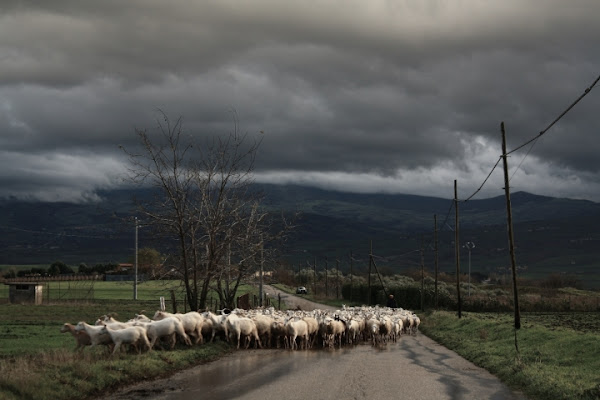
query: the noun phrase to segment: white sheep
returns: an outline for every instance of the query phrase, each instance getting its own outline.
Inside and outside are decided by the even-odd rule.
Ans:
[[[274,322],[272,324],[271,331],[276,347],[276,348],[280,348],[281,341],[283,340],[286,347],[287,345],[287,329],[285,325],[285,321],[280,318],[274,318]]]
[[[104,315],[97,319],[95,323],[96,326],[105,325],[109,325],[113,329],[123,329],[134,325],[133,324],[132,322],[122,322],[117,320],[113,317],[108,315]]]
[[[341,348],[342,340],[342,336],[346,329],[344,322],[330,316],[326,316],[321,323],[321,330],[323,337],[323,346],[334,347],[336,341]]]
[[[90,338],[90,348],[99,345],[105,345],[112,346],[113,342],[110,336],[107,332],[102,330],[104,326],[97,326],[88,324],[81,320],[75,327],[75,331],[85,331]]]
[[[246,343],[244,348],[248,348],[252,337],[255,341],[255,346],[262,347],[255,323],[252,319],[245,317],[241,317],[233,313],[230,313],[226,320],[226,330],[233,339],[237,339],[237,347],[239,350],[241,338],[243,336]]]
[[[202,314],[206,321],[210,321],[211,333],[211,337],[210,342],[213,342],[214,338],[217,333],[224,333],[226,341],[228,337],[227,327],[225,322],[229,314],[225,314],[217,315],[209,311],[207,311]]]
[[[85,346],[91,346],[91,341],[90,336],[85,331],[81,330],[76,330],[74,325],[68,323],[64,323],[60,330],[60,332],[64,333],[68,332],[75,338],[76,344],[74,351],[83,350]]]
[[[415,335],[418,333],[418,329],[421,321],[420,322],[420,318],[415,314],[413,312],[411,316],[412,322],[412,334]]]
[[[315,317],[311,316],[305,316],[301,318],[307,323],[308,342],[307,343],[310,349],[311,348],[312,348],[318,335],[319,327],[319,323]]]
[[[359,319],[354,318],[347,320],[346,330],[346,334],[347,342],[350,344],[357,344],[361,331]]]
[[[379,334],[382,342],[385,343],[392,337],[393,333],[393,324],[391,318],[387,315],[385,315],[380,318]]]
[[[204,321],[204,317],[199,313],[195,311],[191,311],[183,314],[181,313],[176,313],[174,314],[158,310],[154,315],[152,319],[155,320],[160,320],[169,317],[174,317],[179,319],[182,323],[185,331],[188,336],[194,338],[194,343],[197,344],[203,342],[202,330]]]
[[[184,341],[186,345],[191,346],[192,344],[184,329],[182,322],[178,318],[172,317],[167,317],[161,320],[148,322],[139,322],[140,325],[144,325],[147,332],[147,335],[150,342],[150,349],[152,349],[158,339],[167,338],[171,344],[170,348],[173,349],[176,342],[176,335],[179,335]]]
[[[150,322],[153,320],[143,314],[135,314],[135,317],[129,322]]]
[[[274,319],[269,315],[259,314],[255,314],[250,317],[254,322],[256,326],[259,338],[264,338],[266,339],[263,341],[261,340],[261,344],[265,344],[266,346],[270,346],[271,342],[272,334],[272,324],[274,323]]]
[[[120,329],[112,329],[109,324],[102,326],[101,331],[108,333],[115,345],[112,354],[116,353],[122,344],[129,344],[134,346],[137,350],[138,354],[142,351],[139,346],[140,342],[146,346],[150,351],[151,346],[147,336],[147,330],[142,326],[131,326]]]
[[[286,329],[286,348],[289,344],[289,348],[292,350],[300,348],[299,347],[296,341],[297,338],[305,344],[305,348],[307,348],[308,336],[308,326],[307,322],[300,318],[296,317],[292,317],[286,321],[285,325]]]
[[[377,344],[380,338],[380,321],[373,316],[370,316],[365,322],[365,334],[367,339],[371,339],[373,345]]]
[[[397,318],[393,320],[393,341],[396,342],[398,338],[400,338],[402,334],[403,327],[403,323],[402,319],[398,318]]]

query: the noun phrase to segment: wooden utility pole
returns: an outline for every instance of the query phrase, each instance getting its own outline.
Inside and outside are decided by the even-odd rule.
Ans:
[[[507,211],[507,225],[512,274],[513,281],[514,303],[514,325],[515,329],[520,329],[521,325],[520,320],[520,314],[518,297],[518,293],[516,271],[516,262],[514,244],[514,239],[512,218],[510,194],[508,170],[507,161],[505,131],[504,122],[501,123],[502,143],[502,154],[504,170],[505,191]]]
[[[367,305],[371,306],[371,270],[373,257],[372,250],[372,239],[370,242],[369,265],[368,272],[368,298]]]
[[[350,260],[350,303],[352,303],[353,299],[353,255],[351,250],[349,256]]]
[[[461,307],[462,308],[461,300],[460,285],[460,254],[459,231],[459,210],[458,206],[457,185],[457,180],[454,180],[454,194],[455,216],[455,245],[456,267],[456,275],[457,295],[458,319],[462,317]]]
[[[422,235],[421,240],[421,310],[424,311],[424,239]]]
[[[339,299],[339,291],[340,277],[339,272],[340,274],[339,259],[336,259],[336,299]]]
[[[134,263],[135,261],[134,270],[134,276],[133,295],[133,299],[136,300],[138,299],[138,230],[139,226],[137,217],[135,217],[135,256]]]
[[[262,307],[263,305],[263,299],[264,295],[263,290],[263,285],[264,263],[264,244],[262,240],[262,235],[261,238],[261,243],[260,258],[261,256],[260,265],[259,287],[259,306]]]
[[[438,266],[439,268],[438,259],[438,248],[437,225],[437,215],[434,214],[434,249],[435,257],[434,261],[435,265],[435,283],[434,300],[435,307],[437,310],[438,306]]]
[[[325,259],[325,297],[328,298],[328,260],[326,256]]]
[[[316,297],[317,293],[317,289],[316,272],[316,256],[314,257],[313,272],[313,293]]]

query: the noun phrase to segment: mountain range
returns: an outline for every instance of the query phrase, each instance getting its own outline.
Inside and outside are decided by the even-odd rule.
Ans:
[[[371,250],[377,267],[386,272],[400,272],[410,269],[420,269],[422,263],[427,271],[433,271],[437,254],[439,270],[452,274],[456,269],[455,246],[456,212],[453,200],[402,194],[367,194],[347,193],[293,185],[258,185],[264,196],[262,206],[271,212],[298,213],[296,228],[284,244],[279,245],[279,259],[295,270],[316,262],[319,269],[338,266],[345,272],[350,268],[350,253],[355,274],[366,270]],[[103,201],[85,204],[28,202],[12,199],[0,200],[0,265],[48,265],[57,260],[73,265],[131,261],[135,250],[134,198],[149,194],[140,190],[113,190],[98,193]],[[575,276],[589,288],[600,288],[600,227],[600,204],[590,201],[540,196],[524,192],[511,194],[511,201],[517,261],[520,276],[532,279],[542,279],[551,274],[567,274]],[[458,202],[460,257],[461,272],[471,271],[478,276],[505,276],[511,272],[508,248],[506,198],[500,197]],[[144,228],[138,230],[138,247],[161,247]],[[472,244],[470,254],[465,245],[468,241]]]

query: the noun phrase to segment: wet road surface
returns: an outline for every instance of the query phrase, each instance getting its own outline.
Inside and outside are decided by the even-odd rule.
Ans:
[[[261,400],[272,399],[429,399],[492,399],[499,400],[526,399],[522,394],[512,392],[493,375],[469,362],[423,335],[403,336],[398,342],[377,348],[365,343],[354,347],[348,346],[341,349],[320,349],[292,351],[282,349],[240,350],[213,362],[178,373],[171,377],[137,385],[111,395],[105,399],[134,400],[142,399],[155,400],[227,399]]]

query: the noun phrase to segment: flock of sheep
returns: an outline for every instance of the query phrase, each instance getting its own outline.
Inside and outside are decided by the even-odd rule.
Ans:
[[[93,326],[82,321],[75,325],[65,323],[60,332],[70,332],[76,340],[76,350],[80,350],[87,346],[105,345],[115,353],[124,345],[132,346],[139,354],[144,349],[152,350],[157,344],[162,348],[166,345],[172,349],[178,340],[189,346],[213,340],[219,336],[238,348],[248,348],[252,343],[255,348],[266,348],[307,349],[317,347],[338,347],[366,342],[376,345],[394,342],[403,334],[417,334],[420,321],[419,317],[411,311],[384,307],[345,307],[335,311],[314,310],[310,311],[278,311],[273,308],[248,310],[236,309],[228,313],[223,312],[216,314],[209,311],[172,314],[164,311],[158,311],[150,318],[142,314],[136,314],[134,318],[125,322],[118,321],[108,315],[101,316]]]

